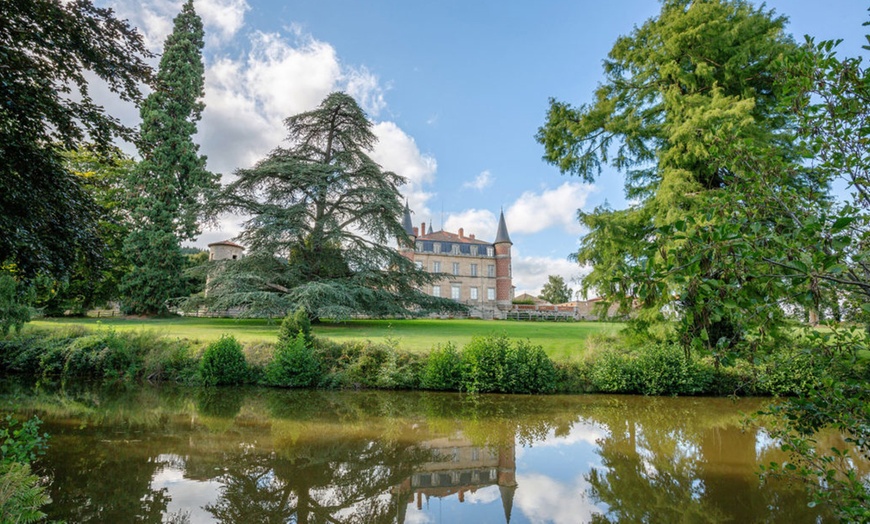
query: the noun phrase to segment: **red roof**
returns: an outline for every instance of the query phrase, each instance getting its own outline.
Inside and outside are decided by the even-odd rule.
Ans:
[[[473,239],[467,236],[460,237],[458,234],[447,232],[442,230],[417,237],[418,240],[461,243],[485,245],[491,245],[491,243],[477,239]]]
[[[244,247],[238,244],[228,240],[224,240],[226,241],[221,241],[215,242],[208,244],[208,247],[216,246],[220,246],[220,245],[244,249]]]

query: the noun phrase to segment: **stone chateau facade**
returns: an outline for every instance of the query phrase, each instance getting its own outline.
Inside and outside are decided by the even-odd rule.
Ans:
[[[511,309],[514,290],[512,282],[511,255],[512,243],[509,236],[503,212],[500,215],[496,238],[491,242],[477,239],[474,234],[466,235],[462,227],[455,233],[443,231],[427,231],[425,222],[418,227],[412,225],[410,210],[406,204],[403,220],[403,227],[411,239],[409,244],[400,244],[400,253],[426,271],[443,274],[443,279],[422,290],[429,295],[453,299],[470,306],[472,316],[503,317],[504,312]]]

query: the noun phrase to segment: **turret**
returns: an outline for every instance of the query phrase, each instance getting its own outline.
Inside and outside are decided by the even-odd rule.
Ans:
[[[414,257],[415,244],[417,236],[417,232],[412,224],[411,217],[411,212],[407,200],[406,203],[402,223],[403,230],[410,239],[406,242],[399,240],[399,250],[402,255],[413,261]]]
[[[496,238],[494,242],[494,246],[496,262],[496,298],[497,304],[500,309],[511,309],[512,289],[511,252],[512,242],[509,236],[504,216],[503,210],[501,210]]]

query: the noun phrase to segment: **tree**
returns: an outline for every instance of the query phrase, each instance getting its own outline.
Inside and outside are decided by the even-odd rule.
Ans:
[[[212,192],[217,189],[217,177],[205,169],[205,157],[198,154],[198,146],[192,141],[204,106],[201,100],[204,93],[204,68],[201,54],[204,33],[201,20],[194,10],[192,0],[188,0],[175,20],[173,32],[167,37],[157,76],[157,88],[145,99],[140,111],[142,118],[140,149],[142,159],[128,181],[132,221],[136,226],[125,242],[125,252],[134,266],[123,282],[124,307],[129,312],[153,314],[167,312],[166,300],[184,294],[184,284],[180,276],[184,266],[184,258],[180,251],[180,242],[194,238],[199,232],[199,220],[204,214],[206,204]]]
[[[124,183],[136,164],[118,149],[111,149],[101,152],[86,144],[76,151],[66,151],[62,153],[65,166],[77,179],[81,186],[94,201],[98,210],[97,235],[103,246],[102,255],[105,264],[98,266],[90,265],[85,257],[77,258],[69,275],[56,279],[37,279],[38,284],[45,282],[46,286],[37,286],[38,290],[35,305],[46,315],[58,315],[70,312],[75,315],[84,314],[87,310],[119,298],[120,281],[129,268],[123,253],[123,243],[129,232],[129,214],[124,206]]]
[[[278,147],[252,168],[237,170],[237,179],[224,189],[219,209],[249,216],[239,240],[248,247],[249,255],[238,261],[229,261],[211,275],[207,299],[213,308],[246,307],[250,314],[278,316],[302,306],[313,317],[343,318],[355,312],[376,315],[407,314],[419,309],[459,310],[463,307],[454,301],[427,296],[416,288],[438,278],[422,270],[389,246],[391,241],[410,242],[401,224],[403,205],[397,188],[405,181],[401,176],[381,169],[368,155],[376,139],[365,114],[351,96],[339,92],[330,94],[316,109],[290,117],[284,122],[289,130],[288,147]]]
[[[19,279],[27,281],[41,274],[61,278],[71,273],[78,260],[85,259],[92,265],[100,264],[102,246],[97,232],[99,211],[80,182],[64,164],[60,150],[74,150],[87,140],[94,141],[98,150],[106,150],[116,137],[131,139],[134,133],[108,114],[90,98],[89,87],[95,77],[102,79],[122,100],[139,101],[139,83],[150,81],[150,68],[144,60],[150,56],[139,34],[125,21],[116,20],[110,9],[94,7],[90,1],[28,0],[2,2],[3,21],[0,25],[0,101],[0,198],[0,262]]]
[[[578,215],[589,231],[575,256],[580,264],[592,264],[593,270],[583,281],[584,290],[593,289],[624,309],[640,306],[636,324],[641,327],[663,320],[662,311],[677,310],[679,337],[685,348],[730,349],[745,341],[745,333],[768,333],[781,318],[775,298],[758,306],[766,314],[743,314],[739,305],[754,303],[767,294],[731,267],[727,242],[720,243],[717,257],[702,257],[683,241],[688,229],[707,228],[722,219],[710,210],[710,198],[733,190],[732,163],[717,150],[729,140],[753,141],[787,164],[799,160],[789,132],[790,117],[777,102],[781,93],[775,77],[774,62],[795,52],[797,46],[783,33],[784,19],[740,0],[664,0],[660,15],[618,39],[604,64],[606,80],[595,92],[595,103],[576,107],[551,99],[547,120],[536,137],[545,147],[545,160],[558,166],[562,172],[593,181],[607,164],[625,173],[626,196],[638,203],[624,210],[612,210],[606,206]],[[809,172],[797,172],[788,186],[818,188],[824,185]],[[772,217],[757,213],[761,228]]]
[[[541,295],[538,297],[552,304],[560,304],[570,301],[573,292],[567,285],[562,277],[557,275],[548,275],[548,282],[543,286]]]

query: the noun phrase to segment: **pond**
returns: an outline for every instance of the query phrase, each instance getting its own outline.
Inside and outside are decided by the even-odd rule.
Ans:
[[[162,386],[122,387],[34,384],[7,380],[0,382],[0,411],[13,411],[23,418],[38,414],[51,437],[41,472],[51,479],[49,517],[70,522],[276,523],[281,522],[413,523],[742,522],[818,522],[830,520],[811,507],[800,485],[759,481],[757,464],[786,459],[762,428],[742,428],[743,416],[764,406],[764,399],[662,398],[622,396],[476,396],[420,392],[338,392],[237,388],[197,389]]]

